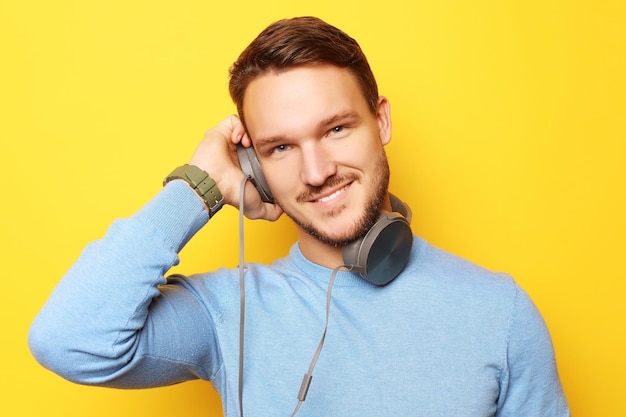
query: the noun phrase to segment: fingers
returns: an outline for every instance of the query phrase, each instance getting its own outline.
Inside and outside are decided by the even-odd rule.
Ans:
[[[218,124],[216,128],[235,145],[241,143],[245,147],[252,147],[252,141],[247,132],[241,121],[237,115],[229,115]]]
[[[242,139],[246,132],[244,127],[239,118],[235,115],[231,115],[226,118],[224,122],[228,125],[230,132],[230,140],[235,144],[239,143]]]
[[[230,135],[230,139],[233,144],[237,144],[241,143],[244,147],[248,147],[252,146],[252,142],[245,129],[239,117],[235,115],[231,115],[224,120],[225,123],[229,125]]]
[[[239,207],[241,188],[241,182],[245,176],[241,169],[235,147],[239,143],[247,147],[252,146],[251,140],[247,134],[243,125],[237,115],[231,115],[225,118],[214,127],[206,132],[189,163],[195,165],[206,171],[217,184],[225,203],[237,208]],[[246,187],[244,198],[244,214],[251,219],[265,219],[271,221],[277,220],[282,214],[282,209],[277,205],[262,202],[260,195],[250,182]]]

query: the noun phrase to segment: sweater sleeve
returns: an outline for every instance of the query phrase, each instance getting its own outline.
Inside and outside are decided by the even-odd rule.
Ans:
[[[516,292],[512,310],[509,320],[509,333],[504,367],[501,377],[501,392],[498,404],[497,417],[539,416],[552,417],[568,417],[570,413],[558,375],[551,338],[544,321],[533,302],[519,286],[515,286]]]
[[[65,378],[78,383],[120,387],[144,387],[165,385],[199,377],[209,379],[219,360],[216,343],[206,343],[215,337],[210,315],[191,290],[180,279],[166,286],[165,272],[178,263],[178,251],[209,220],[201,202],[185,184],[173,180],[134,216],[114,222],[102,239],[88,245],[76,262],[61,280],[32,324],[29,333],[29,345],[32,353],[42,365]],[[201,342],[176,336],[202,334]]]

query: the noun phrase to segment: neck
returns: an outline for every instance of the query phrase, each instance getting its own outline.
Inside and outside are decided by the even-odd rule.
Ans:
[[[336,247],[322,242],[317,239],[298,227],[299,246],[304,256],[310,261],[319,265],[330,268],[334,268],[343,264],[342,247]]]

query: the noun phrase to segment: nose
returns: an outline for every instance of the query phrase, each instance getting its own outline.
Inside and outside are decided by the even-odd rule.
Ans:
[[[304,183],[311,186],[322,186],[329,177],[336,174],[336,164],[322,144],[318,143],[313,143],[302,147],[302,157],[301,178]]]

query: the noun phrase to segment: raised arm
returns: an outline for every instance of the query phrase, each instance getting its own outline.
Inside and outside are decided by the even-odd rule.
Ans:
[[[103,238],[90,244],[62,279],[31,326],[28,343],[34,356],[42,365],[70,380],[81,383],[127,387],[139,387],[161,385],[197,377],[209,379],[220,359],[213,333],[213,321],[208,310],[187,286],[185,279],[166,285],[165,273],[178,262],[178,252],[209,219],[206,204],[184,180],[175,180],[168,183],[160,193],[132,217],[115,221]],[[190,162],[207,172],[216,182],[226,204],[238,207],[240,186],[244,176],[237,163],[235,145],[246,136],[238,118],[232,115],[207,132]],[[281,210],[276,206],[262,202],[255,192],[246,192],[245,212],[249,217],[273,220],[280,216]],[[198,334],[205,335],[200,342],[192,337]]]

